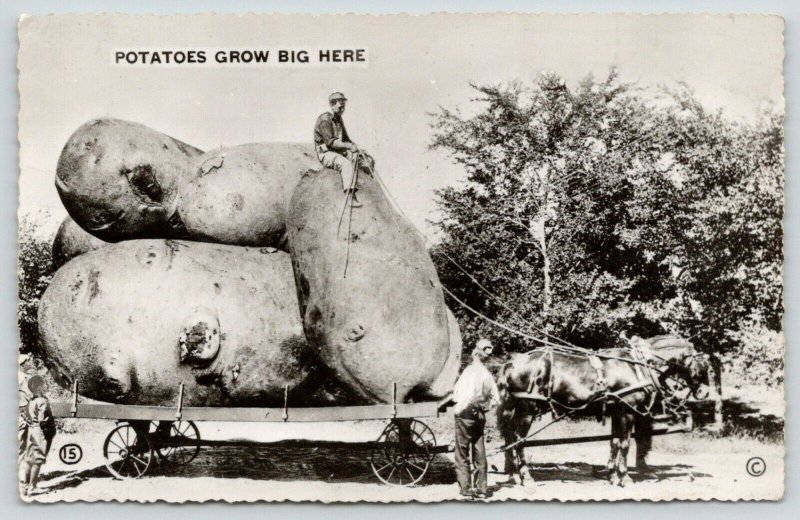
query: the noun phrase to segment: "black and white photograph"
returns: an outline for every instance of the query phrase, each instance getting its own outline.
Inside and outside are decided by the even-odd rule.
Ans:
[[[297,15],[252,14],[96,14],[22,15],[19,20],[18,391],[18,487],[23,502],[410,502],[780,500],[784,494],[784,78],[784,19],[766,14],[557,14]]]

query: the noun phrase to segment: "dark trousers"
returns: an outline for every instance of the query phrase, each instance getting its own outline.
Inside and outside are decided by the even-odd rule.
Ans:
[[[470,449],[473,449],[473,463],[475,467],[475,490],[480,493],[487,493],[487,464],[484,440],[485,415],[483,411],[474,407],[470,407],[455,417],[455,460],[457,479],[462,493],[470,492],[471,486],[469,462]]]

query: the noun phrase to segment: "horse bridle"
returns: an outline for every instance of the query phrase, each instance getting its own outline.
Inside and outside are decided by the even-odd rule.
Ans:
[[[692,395],[696,395],[699,390],[705,383],[695,380],[691,373],[691,369],[685,361],[701,359],[706,361],[709,357],[703,353],[695,353],[682,356],[681,363],[670,359],[665,359],[653,353],[653,357],[657,358],[660,362],[668,367],[666,370],[660,371],[658,379],[663,389],[665,381],[673,376],[674,373],[680,377],[674,379],[691,390]],[[657,370],[657,367],[652,367]]]

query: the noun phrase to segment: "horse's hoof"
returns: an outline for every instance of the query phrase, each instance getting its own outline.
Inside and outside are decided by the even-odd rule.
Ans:
[[[617,473],[615,471],[609,478],[609,482],[611,486],[616,486],[620,485],[620,479]]]
[[[632,484],[633,482],[630,476],[626,474],[619,482],[619,486],[624,488],[628,485]]]

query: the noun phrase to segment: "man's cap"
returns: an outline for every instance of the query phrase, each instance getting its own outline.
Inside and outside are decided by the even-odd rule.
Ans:
[[[473,352],[482,351],[486,348],[488,347],[493,349],[493,346],[491,342],[487,339],[480,339],[476,344],[476,345]]]
[[[333,92],[329,97],[329,103],[332,103],[337,100],[346,100],[344,101],[348,100],[342,92]]]

